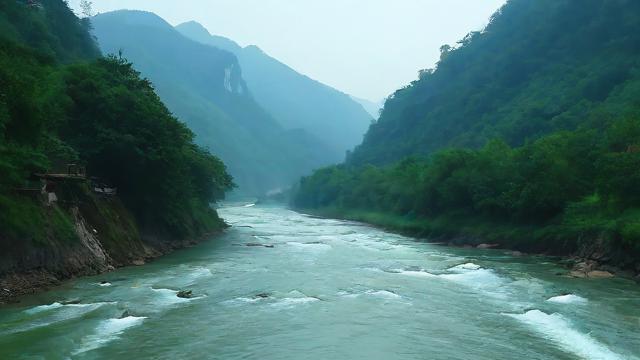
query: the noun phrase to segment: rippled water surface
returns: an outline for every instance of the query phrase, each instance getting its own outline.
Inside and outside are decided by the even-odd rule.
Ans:
[[[0,359],[494,359],[640,359],[640,287],[629,281],[570,279],[556,275],[563,270],[545,257],[510,257],[497,250],[454,249],[420,242],[352,222],[313,218],[277,207],[223,207],[219,213],[233,226],[226,234],[191,249],[180,251],[142,267],[128,268],[97,277],[77,280],[59,289],[24,300],[21,304],[0,309]],[[179,289],[193,290],[194,299],[181,299],[175,295]]]

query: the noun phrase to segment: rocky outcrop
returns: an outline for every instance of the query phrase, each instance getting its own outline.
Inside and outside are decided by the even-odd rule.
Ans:
[[[105,271],[109,269],[109,266],[112,262],[109,256],[98,239],[97,236],[98,233],[96,229],[90,227],[80,213],[77,207],[70,209],[74,219],[76,234],[81,243],[81,246],[87,250],[87,260],[96,265],[98,271]]]
[[[182,291],[177,291],[179,292],[175,295],[179,298],[181,298],[188,299],[193,298],[193,294],[192,290],[180,290]]]
[[[140,231],[134,218],[117,197],[104,198],[93,194],[85,189],[74,189],[72,198],[61,197],[61,202],[50,206],[42,205],[47,229],[42,230],[47,235],[42,239],[4,239],[0,228],[0,304],[15,301],[21,296],[30,294],[59,284],[64,280],[80,276],[93,275],[113,270],[118,267],[133,265],[144,265],[146,261],[189,245],[196,243],[196,239],[172,239],[155,234],[151,231]],[[61,218],[68,222],[69,233],[61,234],[52,230],[55,221],[59,222]]]
[[[478,245],[477,244],[476,248],[481,249],[488,249],[499,248],[500,246],[500,244],[491,244],[483,243]]]

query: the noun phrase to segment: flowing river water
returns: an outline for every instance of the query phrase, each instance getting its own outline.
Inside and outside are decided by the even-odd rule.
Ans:
[[[557,275],[564,270],[544,256],[511,257],[498,250],[459,249],[424,243],[357,223],[311,217],[278,207],[231,206],[220,209],[220,214],[234,226],[223,235],[190,249],[180,251],[144,266],[127,268],[95,277],[76,280],[50,292],[28,298],[18,305],[0,308],[0,359],[412,359],[640,359],[640,286],[623,279],[596,280],[572,279]],[[176,296],[177,290],[192,289],[194,297],[187,300]],[[65,303],[71,299],[80,299],[80,303]]]

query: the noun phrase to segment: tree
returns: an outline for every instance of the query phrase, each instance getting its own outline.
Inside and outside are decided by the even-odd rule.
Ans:
[[[94,15],[93,10],[93,5],[92,1],[86,0],[81,0],[80,3],[80,7],[82,15],[86,18],[90,18]]]

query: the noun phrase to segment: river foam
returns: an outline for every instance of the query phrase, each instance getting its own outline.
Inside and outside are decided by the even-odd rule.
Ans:
[[[344,298],[357,298],[364,295],[375,297],[387,300],[397,300],[403,297],[391,291],[385,290],[378,290],[370,289],[363,292],[359,292],[341,291],[336,294]]]
[[[38,306],[22,311],[28,315],[29,322],[18,326],[13,326],[5,332],[9,334],[26,332],[54,325],[63,322],[77,319],[105,305],[114,305],[118,303],[114,302],[104,302],[84,304],[64,304],[56,302],[51,304]]]
[[[287,245],[291,246],[298,249],[304,250],[321,251],[325,251],[330,250],[333,248],[331,246],[325,243],[319,242],[309,242],[305,243],[299,242],[287,242]]]
[[[587,299],[584,298],[573,294],[567,294],[565,295],[555,296],[548,299],[545,301],[550,302],[562,304],[583,304],[587,302]]]
[[[486,269],[480,269],[470,271],[438,275],[438,277],[466,285],[473,288],[494,288],[502,286],[505,280],[496,274],[492,270]]]
[[[449,271],[456,271],[477,270],[481,269],[481,266],[471,262],[466,263],[462,264],[449,268]]]
[[[394,273],[396,273],[407,276],[417,277],[428,278],[436,278],[439,276],[425,271],[407,270],[399,270]]]
[[[313,297],[298,297],[294,298],[286,297],[288,298],[283,298],[270,305],[274,307],[282,309],[290,308],[294,307],[298,305],[302,305],[320,301],[320,299]]]
[[[100,348],[112,341],[119,339],[120,335],[130,328],[141,324],[147,317],[141,317],[129,316],[119,319],[113,319],[103,320],[97,327],[94,334],[87,336],[81,340],[81,347],[72,353],[73,355],[77,355]]]
[[[502,314],[513,318],[523,323],[535,331],[542,337],[552,341],[564,350],[584,359],[592,360],[621,360],[625,358],[614,352],[588,334],[584,334],[572,327],[569,321],[557,313],[547,314],[539,310],[535,309],[522,314]]]
[[[57,309],[63,306],[65,306],[64,305],[58,302],[54,302],[54,303],[46,305],[42,305],[31,308],[24,311],[25,313],[30,314],[36,314],[38,313],[47,311]]]
[[[54,302],[54,303],[46,305],[42,305],[31,308],[23,311],[27,314],[31,315],[49,311],[62,308],[71,308],[86,309],[90,311],[99,307],[110,304],[115,304],[115,302],[105,302],[82,304],[63,304],[58,302]]]

